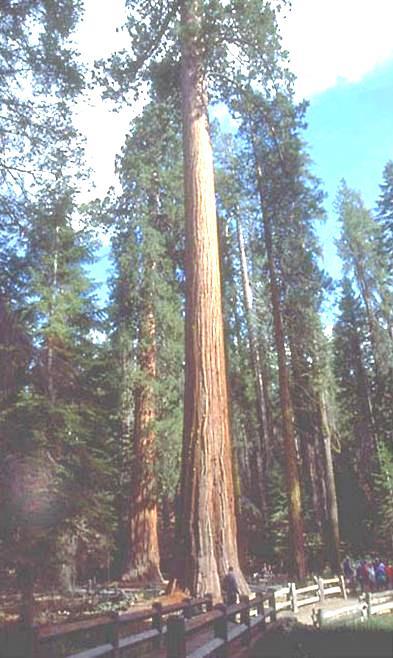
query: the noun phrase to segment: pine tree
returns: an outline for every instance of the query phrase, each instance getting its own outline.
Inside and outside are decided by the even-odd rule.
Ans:
[[[381,301],[384,297],[384,280],[387,269],[386,265],[382,266],[378,251],[380,243],[379,238],[378,224],[363,204],[360,194],[350,189],[343,180],[337,195],[336,207],[342,226],[342,231],[339,249],[348,272],[352,273],[361,294],[367,317],[374,361],[375,376],[378,380],[385,375],[386,369],[392,361],[392,349],[391,342],[387,340],[387,332],[380,320],[382,307]]]
[[[343,292],[340,304],[340,314],[334,328],[334,334],[335,374],[338,388],[337,392],[339,432],[341,438],[343,455],[347,455],[348,461],[357,474],[359,482],[370,504],[373,496],[373,475],[377,468],[377,453],[374,411],[371,396],[369,352],[367,342],[367,321],[358,299],[355,297],[351,284],[348,279],[343,281]]]
[[[34,580],[44,576],[42,566],[50,573],[53,565],[58,577],[62,547],[73,544],[73,537],[86,535],[86,528],[107,532],[111,522],[110,497],[107,488],[108,465],[103,456],[104,433],[97,430],[102,423],[102,389],[93,394],[92,383],[97,383],[99,351],[93,342],[91,332],[99,326],[92,290],[84,271],[91,249],[86,229],[75,229],[77,184],[69,172],[80,167],[80,151],[71,117],[71,103],[84,84],[69,39],[80,14],[80,4],[69,0],[59,3],[37,2],[3,3],[2,11],[0,68],[3,72],[0,93],[3,119],[0,204],[2,219],[1,249],[6,265],[0,281],[8,345],[12,345],[13,375],[7,388],[1,415],[2,491],[6,491],[6,511],[2,528],[4,560],[16,569],[19,585],[24,592],[27,606],[22,615],[31,620]],[[8,486],[13,481],[21,487]]]

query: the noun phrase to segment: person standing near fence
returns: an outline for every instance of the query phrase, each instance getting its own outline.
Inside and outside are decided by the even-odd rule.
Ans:
[[[229,567],[228,573],[224,576],[222,588],[224,592],[224,600],[227,605],[231,605],[237,603],[237,596],[239,593],[238,587],[233,567]]]
[[[378,560],[376,565],[375,568],[376,586],[378,591],[385,589],[387,577],[386,579],[386,569],[385,565],[382,561]]]
[[[349,556],[346,556],[343,562],[343,571],[346,582],[346,583],[350,588],[354,587],[354,570],[352,566],[351,561]]]
[[[393,589],[393,562],[389,561],[386,566],[385,571],[387,582],[387,587],[391,589]]]

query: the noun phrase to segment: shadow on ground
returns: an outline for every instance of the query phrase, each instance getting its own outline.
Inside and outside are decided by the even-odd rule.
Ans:
[[[347,629],[325,630],[320,631],[302,626],[294,626],[288,629],[283,629],[279,627],[268,630],[262,639],[257,642],[250,653],[249,658],[393,658],[393,631],[369,630],[364,629],[354,630]]]

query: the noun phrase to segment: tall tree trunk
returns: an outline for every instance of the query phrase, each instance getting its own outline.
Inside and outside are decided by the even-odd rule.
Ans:
[[[242,278],[244,304],[246,312],[247,328],[250,348],[251,360],[253,370],[255,385],[257,405],[257,414],[259,426],[260,444],[260,453],[257,457],[258,466],[258,470],[262,479],[258,484],[258,488],[260,492],[260,504],[264,522],[266,522],[267,512],[266,479],[266,457],[268,453],[268,446],[271,440],[267,433],[268,427],[262,366],[259,353],[257,339],[254,322],[253,303],[253,296],[248,271],[247,259],[242,228],[240,219],[237,215],[236,220],[238,244],[240,255],[240,259]]]
[[[370,388],[366,371],[363,362],[361,347],[356,329],[355,323],[353,323],[354,329],[352,333],[352,352],[354,363],[360,408],[361,418],[358,426],[358,430],[360,438],[360,455],[358,469],[360,481],[368,499],[371,500],[373,496],[372,487],[373,489],[372,476],[374,469],[378,467],[378,441],[375,429],[375,421],[370,392]]]
[[[355,266],[355,271],[356,277],[361,293],[366,310],[367,321],[369,330],[370,338],[374,360],[374,365],[376,377],[379,381],[381,370],[383,371],[383,365],[380,360],[380,355],[378,333],[378,324],[372,305],[371,299],[372,295],[369,287],[362,263],[353,251],[353,255]]]
[[[229,566],[234,566],[240,590],[248,593],[248,588],[238,564],[236,523],[232,463],[232,452],[229,421],[218,238],[214,184],[213,160],[209,134],[200,18],[201,2],[197,0],[184,0],[181,5],[182,29],[182,98],[185,189],[186,239],[186,360],[184,414],[184,429],[181,479],[179,557],[176,567],[179,585],[198,595],[211,592],[216,600],[221,599],[221,581]]]
[[[336,574],[341,570],[340,551],[340,539],[337,500],[333,464],[331,444],[331,426],[329,421],[328,412],[325,395],[322,391],[320,394],[320,400],[319,404],[321,419],[321,429],[323,449],[327,504],[327,516],[328,520],[327,527],[327,558],[332,569]]]
[[[161,583],[163,579],[160,570],[160,561],[157,526],[157,512],[156,485],[154,469],[156,446],[156,440],[154,427],[155,411],[154,393],[153,389],[156,372],[155,318],[152,306],[152,292],[148,291],[140,327],[139,348],[139,364],[141,372],[141,381],[135,392],[135,418],[133,448],[133,461],[130,506],[128,551],[125,568],[122,576],[123,580],[139,582]]]
[[[294,429],[293,411],[290,393],[288,368],[286,358],[286,350],[278,284],[274,259],[271,224],[269,214],[264,207],[262,173],[254,143],[254,152],[258,190],[263,218],[265,242],[270,280],[270,288],[273,313],[274,330],[278,361],[280,398],[284,442],[289,514],[289,554],[291,558],[288,562],[291,575],[300,579],[304,578],[306,571],[306,563],[304,543],[304,525],[302,511],[300,479]]]
[[[51,404],[54,405],[56,400],[55,375],[54,350],[54,336],[51,332],[47,337],[47,383],[49,399]],[[49,306],[49,322],[51,325],[53,314],[56,308],[58,287],[58,266],[59,244],[59,238],[60,226],[56,225],[55,230],[54,251],[53,255],[52,278],[52,291],[51,300]]]
[[[309,393],[306,402],[304,391],[309,391],[310,384],[302,350],[296,340],[295,336],[299,336],[299,327],[295,325],[289,329],[289,340],[291,359],[292,381],[291,399],[293,406],[296,425],[298,429],[299,442],[300,446],[299,450],[301,458],[301,470],[305,483],[305,489],[311,497],[314,527],[321,534],[326,521],[326,508],[321,479],[323,475],[320,471],[318,457],[320,451],[318,434],[315,427],[315,417],[316,411],[314,399]],[[287,309],[287,315],[291,317],[291,310]]]

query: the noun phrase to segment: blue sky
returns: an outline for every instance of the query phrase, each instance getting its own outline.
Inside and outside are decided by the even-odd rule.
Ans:
[[[296,89],[298,98],[309,98],[308,127],[305,136],[314,165],[314,172],[321,179],[323,188],[329,194],[325,204],[328,215],[326,223],[320,226],[319,232],[325,255],[323,265],[330,275],[336,278],[340,277],[340,267],[334,244],[340,233],[332,206],[340,180],[344,177],[350,186],[360,191],[368,208],[374,207],[379,191],[384,164],[393,157],[393,0],[373,0],[372,9],[368,0],[292,0],[292,10],[279,20],[283,44],[290,54],[291,68],[297,77]],[[87,159],[94,172],[95,189],[83,194],[85,199],[104,196],[109,186],[115,184],[114,171],[114,160],[121,147],[131,120],[141,108],[128,107],[115,114],[102,102],[98,90],[81,102],[77,118],[79,127],[87,139]],[[94,59],[107,56],[117,47],[127,47],[127,36],[117,29],[123,23],[126,14],[124,0],[85,0],[86,13],[75,40],[86,64],[92,64]],[[108,266],[107,249],[103,248],[103,258],[94,266],[92,273],[98,281],[104,281]]]
[[[341,81],[334,87],[313,97],[307,114],[308,126],[305,135],[311,157],[314,163],[314,172],[322,181],[322,187],[329,194],[325,204],[328,215],[327,223],[320,228],[320,236],[324,246],[325,258],[324,266],[333,277],[339,275],[339,262],[335,254],[333,243],[339,232],[333,207],[334,199],[341,179],[345,178],[349,186],[360,191],[367,206],[373,209],[379,194],[379,186],[382,181],[382,172],[387,161],[393,158],[393,59],[365,76],[360,82],[352,83]]]

